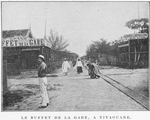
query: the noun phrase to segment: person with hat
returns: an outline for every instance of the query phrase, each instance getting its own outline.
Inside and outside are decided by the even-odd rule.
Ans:
[[[70,69],[70,65],[66,58],[64,58],[64,62],[62,64],[62,71],[64,75],[68,75],[68,70]]]
[[[47,89],[48,83],[46,75],[47,69],[47,65],[45,63],[45,59],[43,55],[39,55],[38,58],[38,64],[39,62],[38,67],[38,75],[39,81],[40,93],[42,98],[42,102],[40,108],[44,108],[48,106],[49,104],[49,99]]]

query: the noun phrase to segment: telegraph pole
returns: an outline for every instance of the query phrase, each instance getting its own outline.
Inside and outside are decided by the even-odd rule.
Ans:
[[[44,36],[45,40],[46,38],[46,32],[47,20],[47,8],[45,8],[45,25]]]
[[[45,20],[45,26],[44,37],[46,40],[46,30],[47,20]]]
[[[140,19],[140,13],[139,2],[138,3],[138,19]],[[140,27],[138,28],[139,30],[140,33]],[[138,24],[139,24],[139,23],[138,22]]]
[[[138,19],[140,19],[140,15],[139,6],[139,1],[138,3]]]

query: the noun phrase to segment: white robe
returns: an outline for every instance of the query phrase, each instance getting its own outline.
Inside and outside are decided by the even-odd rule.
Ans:
[[[62,71],[63,73],[67,73],[68,71],[69,68],[70,70],[70,65],[68,61],[64,61],[62,65]]]
[[[76,66],[75,64],[74,68],[80,67],[84,67],[83,66],[81,61],[76,61]]]

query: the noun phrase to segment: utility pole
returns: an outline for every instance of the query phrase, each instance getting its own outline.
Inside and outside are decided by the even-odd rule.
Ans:
[[[140,19],[140,15],[139,6],[139,1],[138,3],[138,19]]]
[[[140,13],[139,2],[138,3],[138,19],[140,19]],[[138,28],[139,30],[140,33],[140,27]],[[141,23],[136,23],[139,24]]]
[[[45,8],[45,25],[44,36],[45,40],[46,38],[46,32],[47,20],[47,8]]]
[[[45,26],[44,37],[46,40],[46,27],[47,21],[45,19]]]

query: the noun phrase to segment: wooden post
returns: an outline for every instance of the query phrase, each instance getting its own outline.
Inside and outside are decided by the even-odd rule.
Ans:
[[[129,59],[129,69],[131,65],[130,56],[130,40],[128,40],[129,45],[128,49]]]
[[[41,45],[40,50],[40,54],[43,54],[43,47]]]
[[[19,48],[18,53],[19,51],[18,56],[19,68],[19,75],[21,72],[22,63],[21,56],[21,48],[20,50]]]
[[[6,59],[3,63],[3,93],[7,92],[7,62]]]

